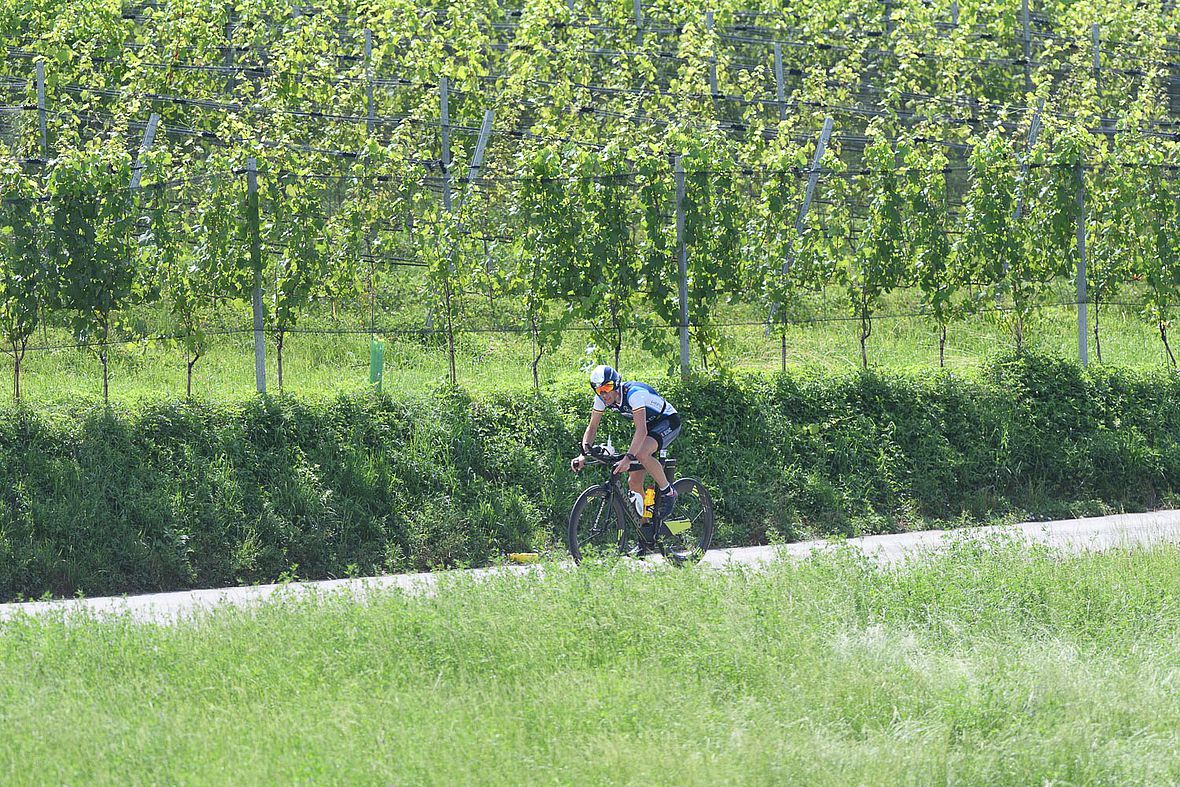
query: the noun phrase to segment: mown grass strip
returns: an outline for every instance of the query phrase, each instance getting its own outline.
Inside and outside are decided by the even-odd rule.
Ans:
[[[284,341],[285,391],[304,397],[323,399],[368,388],[370,335],[366,329],[367,312],[333,321],[323,308],[307,318],[301,329],[314,332],[290,334]],[[131,340],[111,346],[111,401],[127,405],[146,405],[185,395],[187,354],[179,342]],[[468,389],[524,392],[532,388],[533,345],[525,333],[471,333],[458,336],[457,357],[459,383]],[[786,361],[791,370],[842,374],[859,368],[859,324],[848,316],[840,293],[831,293],[831,305],[815,318],[832,320],[793,325],[787,330]],[[24,401],[34,405],[101,401],[101,363],[90,349],[31,350],[21,367]],[[239,310],[227,310],[224,323],[244,332],[211,335],[207,352],[194,367],[194,396],[206,401],[237,402],[254,395],[252,335]],[[933,369],[938,367],[938,332],[927,317],[901,316],[875,321],[869,350],[870,364],[879,369]],[[772,372],[781,368],[780,333],[766,333],[761,311],[729,306],[723,312],[719,358],[729,370]],[[1157,328],[1144,324],[1137,307],[1109,306],[1102,311],[1104,360],[1121,368],[1158,370],[1168,364]],[[430,389],[448,379],[447,356],[443,337],[387,336],[384,385],[390,390]],[[976,315],[952,326],[946,350],[946,367],[964,375],[977,370],[999,351],[1010,351],[1014,341],[993,315]],[[542,386],[583,385],[587,362],[614,362],[609,349],[595,347],[586,331],[569,331],[559,346],[546,350],[538,367]],[[1038,314],[1026,343],[1029,349],[1059,359],[1076,360],[1076,312],[1067,308],[1052,308]],[[678,350],[676,329],[671,328],[658,337],[656,354],[641,346],[640,335],[625,336],[619,367],[629,379],[663,378]],[[136,317],[150,334],[171,335],[180,330],[155,309]],[[886,313],[910,315],[921,308],[913,293],[896,293],[888,296]],[[35,346],[66,347],[75,342],[68,330],[58,327],[37,335]],[[0,353],[0,391],[12,394],[12,358]],[[277,391],[273,339],[267,335],[268,391]],[[420,315],[398,324],[421,325]]]

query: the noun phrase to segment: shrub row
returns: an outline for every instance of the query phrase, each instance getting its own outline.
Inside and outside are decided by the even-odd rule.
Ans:
[[[0,597],[138,592],[271,581],[286,576],[316,578],[485,563],[508,550],[543,547],[558,538],[569,507],[585,480],[565,467],[579,441],[589,405],[588,391],[579,389],[473,397],[454,388],[397,398],[365,394],[315,402],[280,396],[230,404],[168,401],[131,411],[92,406],[69,409],[0,408]],[[1031,356],[999,360],[970,378],[943,373],[743,376],[661,384],[686,418],[686,429],[674,449],[683,473],[700,477],[714,490],[720,513],[719,543],[737,545],[817,535],[889,532],[949,522],[1107,510],[1140,510],[1165,504],[1180,488],[1180,380],[1173,374],[1096,369]],[[616,444],[630,435],[621,421],[611,425]]]

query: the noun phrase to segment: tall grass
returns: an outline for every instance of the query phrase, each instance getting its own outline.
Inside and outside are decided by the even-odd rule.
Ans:
[[[957,548],[898,569],[881,569],[850,553],[774,565],[766,571],[636,570],[621,566],[445,582],[433,598],[385,591],[360,604],[345,596],[272,603],[255,609],[225,609],[165,627],[115,620],[21,619],[0,625],[0,767],[6,783],[367,784],[1056,784],[1165,784],[1180,779],[1180,574],[1176,547],[1067,557],[1009,542],[964,540]]]

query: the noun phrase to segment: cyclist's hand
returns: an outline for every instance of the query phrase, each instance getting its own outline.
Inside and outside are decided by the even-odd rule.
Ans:
[[[624,456],[613,466],[612,473],[614,475],[620,474],[629,467],[632,459],[628,456]]]
[[[586,462],[584,455],[580,455],[572,460],[571,459],[570,467],[573,472],[580,472],[584,469]]]

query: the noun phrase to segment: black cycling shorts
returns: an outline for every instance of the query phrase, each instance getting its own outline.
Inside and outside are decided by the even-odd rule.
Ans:
[[[673,414],[648,427],[648,434],[655,439],[660,450],[666,449],[668,445],[680,435],[681,429],[681,420],[679,414]]]

